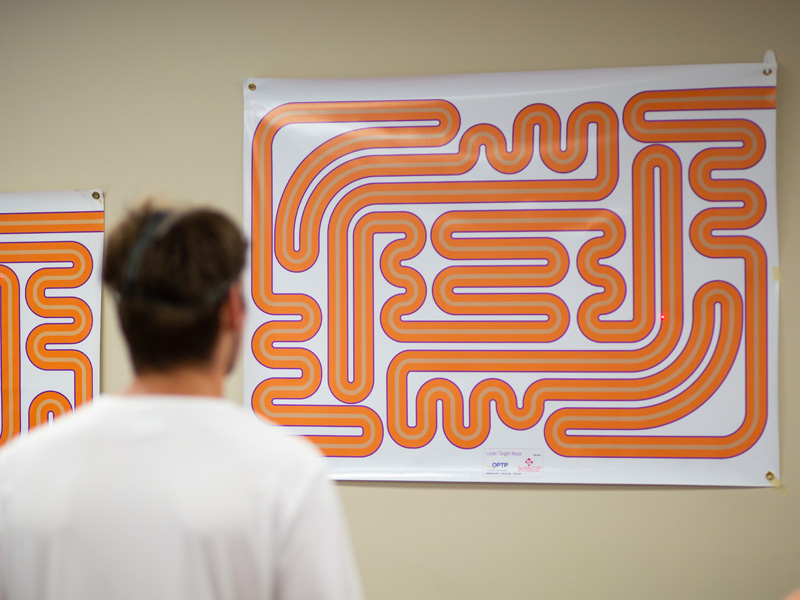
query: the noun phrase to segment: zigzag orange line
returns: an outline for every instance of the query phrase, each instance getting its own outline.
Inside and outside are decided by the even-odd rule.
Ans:
[[[93,263],[90,252],[78,242],[26,242],[0,243],[0,263],[15,263],[61,262],[71,264],[67,267],[45,267],[38,270],[30,277],[26,286],[26,301],[33,312],[41,317],[57,319],[70,318],[72,323],[46,323],[33,329],[26,342],[26,350],[31,363],[44,370],[67,370],[74,372],[74,390],[76,407],[89,401],[93,394],[92,365],[87,356],[78,350],[50,349],[49,344],[75,344],[85,339],[92,327],[92,313],[87,304],[78,298],[45,295],[47,290],[57,288],[75,288],[86,283],[92,271]],[[3,359],[3,442],[20,431],[19,367],[15,360],[20,354],[19,329],[19,288],[16,278],[8,268],[3,269]],[[6,423],[11,424],[6,436]]]

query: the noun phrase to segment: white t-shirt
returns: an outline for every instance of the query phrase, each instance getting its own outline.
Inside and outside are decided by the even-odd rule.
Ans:
[[[0,600],[204,600],[209,599],[360,600],[361,591],[337,495],[326,474],[324,462],[309,442],[292,437],[220,398],[168,396],[107,397],[0,449]]]

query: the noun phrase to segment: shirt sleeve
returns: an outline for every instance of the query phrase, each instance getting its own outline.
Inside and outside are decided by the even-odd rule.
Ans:
[[[362,600],[363,596],[349,535],[336,490],[322,467],[316,472],[293,511],[292,517],[284,532],[279,553],[276,596],[278,600]]]

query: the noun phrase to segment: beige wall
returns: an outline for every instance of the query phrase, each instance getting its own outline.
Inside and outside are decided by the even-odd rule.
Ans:
[[[242,213],[242,78],[249,77],[383,76],[648,65],[760,61],[766,49],[774,49],[778,59],[778,189],[782,267],[780,363],[781,444],[783,477],[793,493],[785,498],[772,489],[737,489],[471,485],[341,484],[368,596],[373,599],[450,598],[484,600],[520,598],[639,600],[712,598],[777,599],[800,581],[800,413],[798,404],[800,340],[798,305],[800,201],[800,2],[793,0],[730,1],[516,0],[228,0],[146,0],[108,1],[0,0],[0,192],[101,187],[106,194],[107,225],[115,225],[128,203],[151,191],[221,205],[238,219]],[[113,391],[125,383],[129,374],[114,319],[104,318],[102,390]],[[241,395],[241,383],[232,382],[230,395]]]

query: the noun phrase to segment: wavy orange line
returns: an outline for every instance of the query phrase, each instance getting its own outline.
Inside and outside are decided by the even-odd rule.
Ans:
[[[738,142],[740,146],[713,147],[699,152],[690,165],[689,178],[694,192],[707,201],[734,201],[742,203],[739,208],[706,209],[695,218],[690,228],[690,239],[697,250],[712,258],[743,258],[745,267],[744,312],[745,349],[745,417],[739,428],[727,436],[673,436],[569,435],[568,430],[594,429],[642,429],[674,421],[686,413],[672,408],[676,400],[640,409],[563,409],[553,414],[545,428],[546,437],[558,451],[571,456],[636,456],[724,458],[741,454],[753,446],[762,434],[767,419],[767,358],[766,254],[758,242],[749,237],[724,234],[723,230],[744,230],[756,225],[765,211],[766,199],[758,186],[749,180],[712,178],[714,170],[741,170],[751,167],[762,158],[765,146],[763,132],[753,122],[743,119],[672,119],[647,121],[648,113],[658,111],[750,109],[775,109],[775,89],[770,88],[731,88],[711,90],[680,90],[642,93],[633,97],[625,108],[624,122],[630,136],[645,142]],[[683,407],[698,406],[717,388],[732,363],[732,357],[723,361],[712,361],[706,370],[680,398],[693,394],[693,401],[684,401]],[[727,332],[721,327],[720,337]]]
[[[15,272],[0,263],[0,380],[2,384],[0,400],[1,415],[0,426],[0,447],[21,432],[20,370],[19,358],[20,354],[20,338],[19,282]]]

